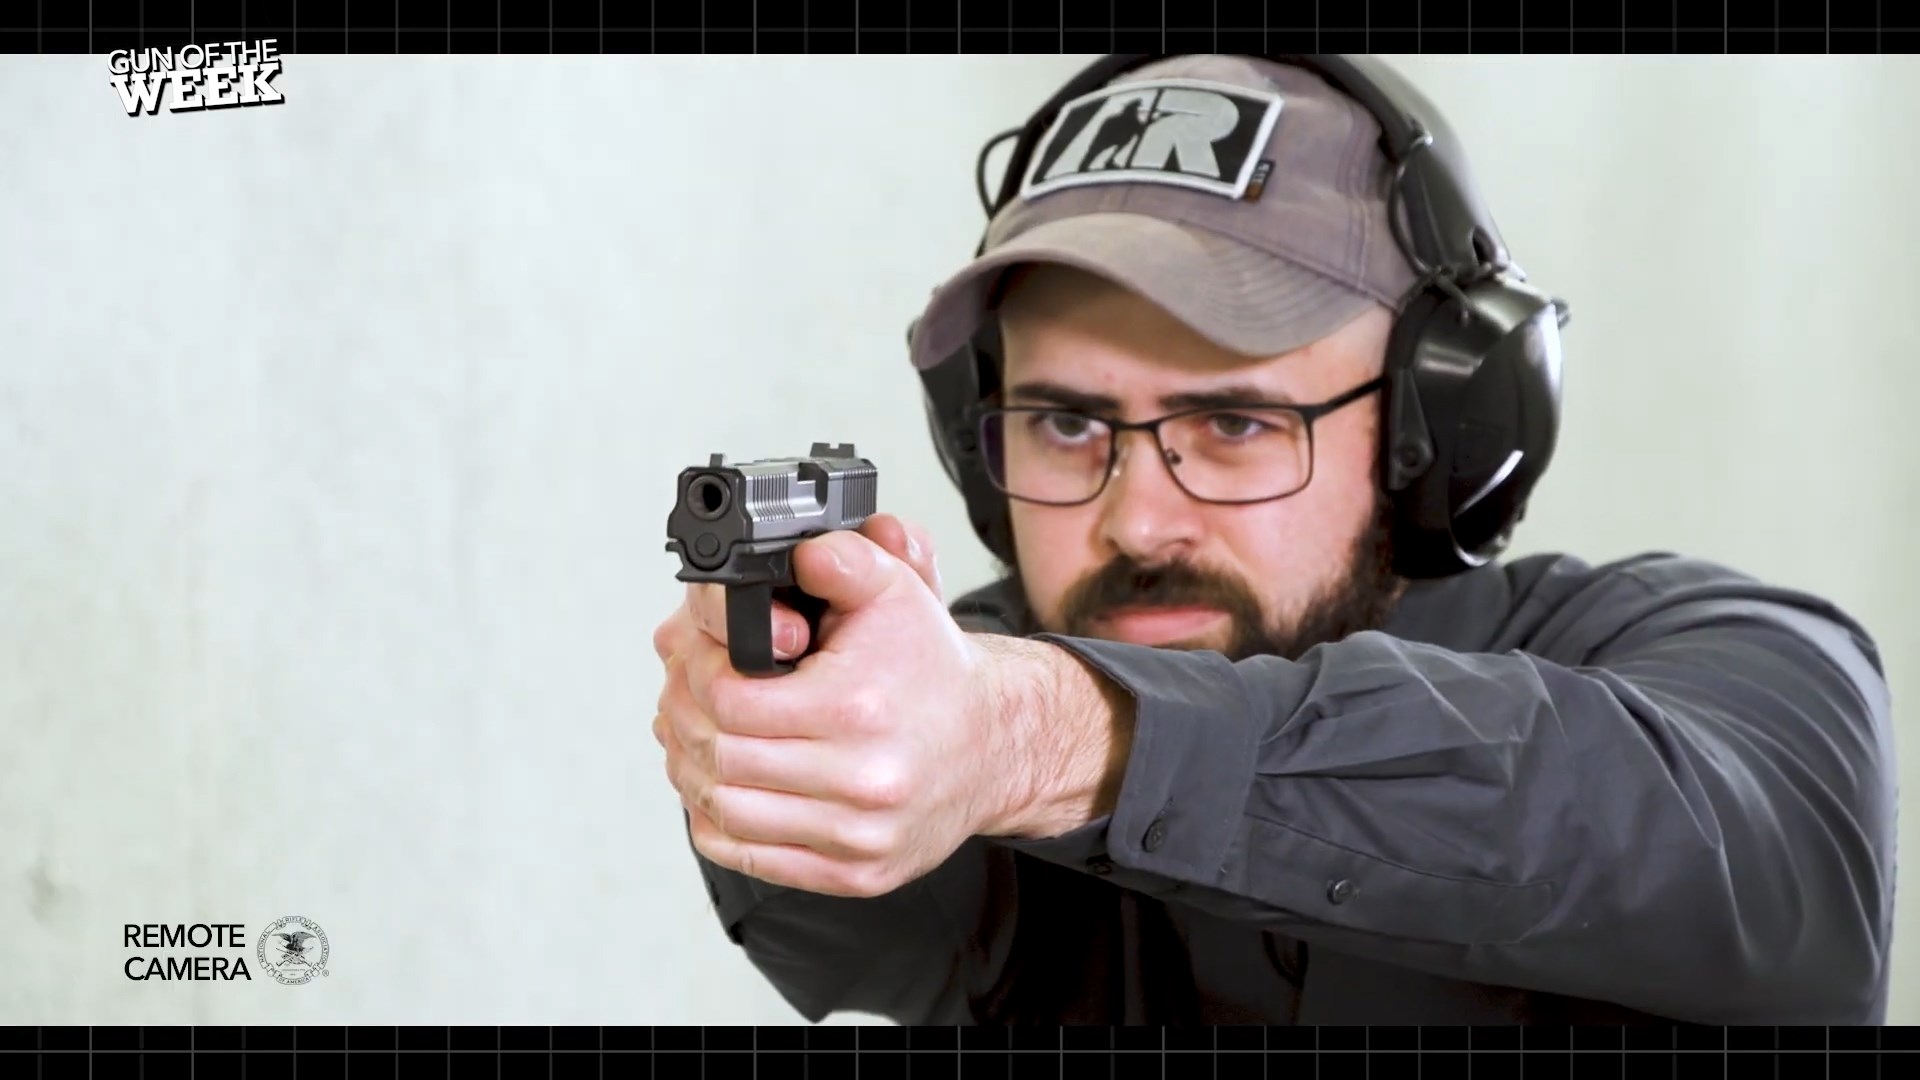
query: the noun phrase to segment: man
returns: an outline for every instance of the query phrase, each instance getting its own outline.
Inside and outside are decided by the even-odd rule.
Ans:
[[[806,1018],[859,1010],[910,1023],[1602,1023],[1644,1021],[1846,1024],[1884,1021],[1893,892],[1894,780],[1887,687],[1867,633],[1826,602],[1694,560],[1657,554],[1596,567],[1569,556],[1535,556],[1411,583],[1395,574],[1391,503],[1381,483],[1382,373],[1400,303],[1420,278],[1390,237],[1378,127],[1371,114],[1309,71],[1238,58],[1180,57],[1128,74],[1275,90],[1283,103],[1263,155],[1276,164],[1258,199],[1139,179],[1026,194],[996,216],[984,257],[936,294],[913,340],[919,363],[985,323],[999,328],[999,392],[978,415],[983,467],[1003,497],[1010,575],[947,608],[925,531],[886,515],[797,549],[799,585],[831,606],[816,643],[792,610],[775,609],[775,643],[801,665],[778,679],[745,679],[728,668],[723,598],[702,585],[654,636],[667,673],[654,727],[724,930]],[[1202,168],[1168,120],[1180,169]]]

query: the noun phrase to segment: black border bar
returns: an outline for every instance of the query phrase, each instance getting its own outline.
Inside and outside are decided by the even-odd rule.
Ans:
[[[129,0],[15,0],[0,17],[0,52],[87,53],[221,41],[275,39],[282,53],[1071,53],[1179,51],[1441,53],[1863,53],[1920,51],[1920,6],[1903,0],[1330,0],[640,0]]]
[[[1640,1027],[977,1027],[792,1026],[788,1027],[0,1027],[0,1075],[52,1080],[479,1080],[604,1080],[609,1076],[637,1076],[647,1080],[1125,1080],[1420,1080],[1431,1070],[1483,1080],[1621,1080],[1643,1076],[1685,1080],[1893,1080],[1920,1065],[1920,1029],[1908,1027],[1703,1027],[1680,1025]]]

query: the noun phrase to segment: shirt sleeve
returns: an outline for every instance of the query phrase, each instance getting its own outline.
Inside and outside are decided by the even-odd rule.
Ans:
[[[966,843],[938,869],[884,896],[869,898],[833,897],[770,884],[724,868],[694,852],[717,915],[728,936],[787,1001],[808,1021],[817,1023],[833,1012],[852,1011],[884,1016],[903,1025],[973,1024],[976,1004],[991,997],[1013,941],[1013,873],[1008,853],[977,839]]]
[[[1556,661],[1522,648],[1467,654],[1369,631],[1310,651],[1298,663],[1268,656],[1245,660],[1049,635],[1133,694],[1137,726],[1117,805],[1110,815],[1060,838],[1002,842],[1014,850],[1106,875],[1113,883],[1346,952],[1458,979],[1596,999],[1695,1023],[1883,1023],[1892,912],[1894,779],[1887,688],[1871,643],[1844,616],[1812,599],[1763,587],[1651,590],[1637,584],[1581,614],[1594,645]]]

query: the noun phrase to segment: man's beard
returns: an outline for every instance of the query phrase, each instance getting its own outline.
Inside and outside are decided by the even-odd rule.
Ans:
[[[1310,600],[1299,616],[1280,627],[1266,622],[1258,598],[1243,581],[1224,573],[1182,562],[1148,567],[1123,554],[1077,582],[1062,600],[1058,632],[1068,636],[1096,638],[1099,618],[1127,608],[1203,607],[1217,609],[1230,616],[1230,640],[1218,649],[1232,661],[1267,654],[1295,660],[1317,645],[1337,641],[1359,631],[1383,626],[1407,583],[1392,571],[1390,505],[1384,496],[1377,498],[1372,519],[1349,550],[1346,573]],[[1013,594],[1022,606],[1020,616],[1027,634],[1043,629],[1029,611],[1024,583],[1016,565],[1009,569]]]

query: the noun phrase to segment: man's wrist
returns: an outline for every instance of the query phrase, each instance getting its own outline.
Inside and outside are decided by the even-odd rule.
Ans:
[[[974,636],[991,659],[988,706],[998,723],[1006,766],[1004,792],[982,830],[985,834],[1031,839],[1058,836],[1111,813],[1117,803],[1131,745],[1135,704],[1132,694],[1066,648],[1036,640],[984,634]]]

